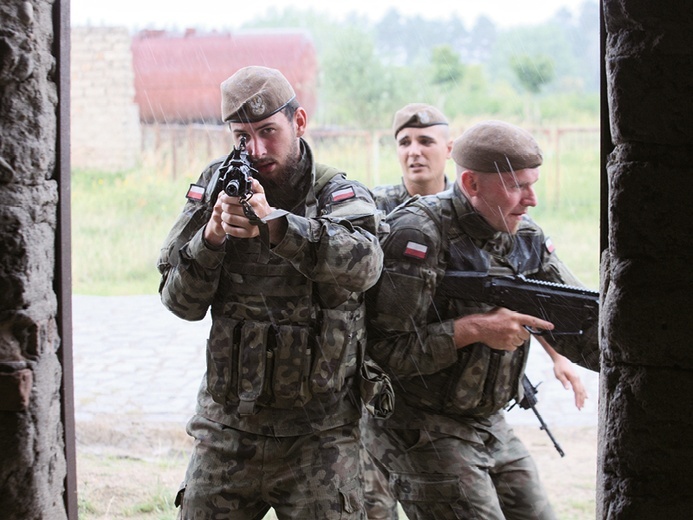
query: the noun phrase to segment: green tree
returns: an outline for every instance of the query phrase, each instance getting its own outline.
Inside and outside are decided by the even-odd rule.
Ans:
[[[510,56],[510,65],[518,80],[524,89],[531,94],[535,95],[540,93],[542,87],[553,80],[555,71],[553,59],[545,55],[529,56],[524,54]]]
[[[431,53],[431,69],[432,67],[431,81],[438,92],[438,98],[435,104],[443,110],[450,91],[459,87],[464,75],[464,66],[460,60],[459,54],[454,51],[450,45],[445,44],[434,47]]]
[[[458,54],[448,45],[440,45],[432,48],[431,59],[431,63],[433,70],[432,82],[437,85],[446,85],[459,83],[463,77],[464,71],[464,67],[461,62]]]
[[[536,98],[540,92],[543,86],[551,82],[554,77],[554,63],[552,59],[545,55],[531,56],[524,54],[510,56],[510,65],[519,82],[527,93],[526,112],[526,119],[531,122],[535,123],[539,122],[540,116]]]
[[[357,28],[352,27],[342,31],[325,51],[322,62],[325,111],[332,115],[332,124],[344,124],[361,128],[381,128],[384,121],[388,121],[402,99],[399,86],[404,81],[398,81],[397,68],[384,65],[376,54],[373,37]]]

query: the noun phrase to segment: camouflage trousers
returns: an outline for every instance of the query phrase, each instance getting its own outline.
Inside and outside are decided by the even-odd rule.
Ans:
[[[496,436],[481,430],[477,432],[482,442],[473,442],[445,434],[421,430],[387,429],[374,425],[369,433],[375,437],[367,443],[370,458],[381,463],[383,474],[387,475],[389,488],[401,505],[409,520],[451,520],[455,519],[502,520],[555,520],[555,515],[539,479],[537,468],[527,450],[504,421],[494,426],[506,429],[499,437],[506,441],[501,443]]]
[[[368,444],[377,441],[366,417],[362,417],[361,423],[361,437],[362,441],[361,460],[362,475],[364,486],[364,503],[368,520],[395,520],[399,518],[397,507],[397,503],[389,484],[388,472],[379,461],[372,458],[368,450]]]
[[[195,415],[188,423],[187,431],[195,440],[191,457],[183,483],[176,499],[176,505],[180,505],[179,520],[261,520],[272,507],[279,520],[290,519],[313,520],[352,519],[365,520],[359,464],[359,452],[360,438],[358,424],[350,424],[329,430],[296,437],[268,437],[237,430]]]

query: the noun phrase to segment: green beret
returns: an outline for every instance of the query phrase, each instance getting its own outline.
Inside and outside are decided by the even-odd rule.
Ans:
[[[530,133],[523,129],[505,122],[492,120],[482,122],[472,126],[454,141],[451,155],[455,163],[459,166],[473,171],[487,173],[512,171],[539,167],[543,162],[542,152],[537,143]]]
[[[239,70],[221,84],[221,104],[222,118],[223,122],[244,123],[253,123],[271,116],[281,110],[295,98],[295,92],[285,77],[278,70],[260,66],[249,66]]]
[[[437,125],[449,125],[446,117],[436,108],[430,105],[419,103],[413,103],[407,105],[395,113],[392,130],[393,129],[395,138],[402,128],[410,127],[421,128]]]

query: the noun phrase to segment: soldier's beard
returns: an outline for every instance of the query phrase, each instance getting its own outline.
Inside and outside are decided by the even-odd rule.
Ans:
[[[304,176],[302,156],[297,139],[290,153],[285,166],[281,172],[277,172],[271,179],[259,179],[265,190],[266,198],[271,206],[284,209],[291,209],[298,203],[303,196],[304,189],[302,180]]]

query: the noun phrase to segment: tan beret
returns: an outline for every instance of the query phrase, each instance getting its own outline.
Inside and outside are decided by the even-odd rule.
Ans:
[[[421,128],[437,125],[449,125],[446,117],[436,108],[430,105],[419,103],[410,103],[395,113],[393,124],[393,128],[395,138],[401,129],[408,127]]]
[[[221,84],[221,104],[222,118],[224,122],[251,123],[262,120],[278,112],[295,98],[294,90],[285,77],[278,70],[260,66],[249,66],[239,70]]]
[[[530,133],[523,129],[505,122],[492,120],[482,122],[472,126],[454,141],[451,155],[455,163],[464,168],[478,172],[490,173],[495,172],[506,172],[539,167],[543,162],[542,152],[537,143]]]

